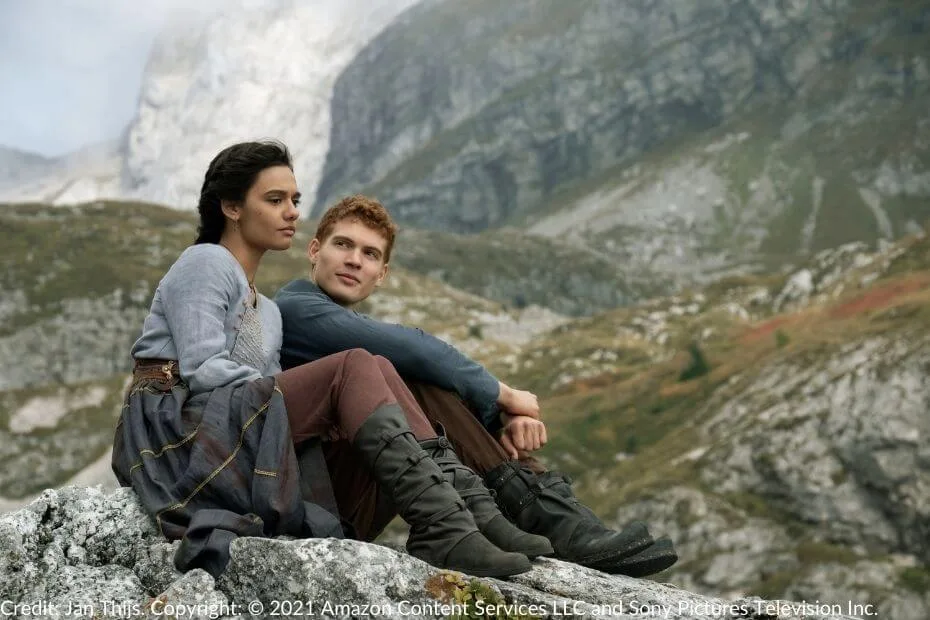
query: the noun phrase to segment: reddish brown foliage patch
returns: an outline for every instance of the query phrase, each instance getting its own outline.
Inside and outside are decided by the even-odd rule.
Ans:
[[[919,273],[905,279],[874,286],[861,294],[839,303],[826,311],[825,315],[819,315],[821,319],[848,319],[855,316],[889,306],[898,298],[930,287],[930,273]],[[818,315],[808,311],[774,317],[746,331],[740,339],[743,344],[749,344],[771,336],[780,329],[795,326],[805,321],[818,321]]]
[[[742,336],[741,341],[745,344],[756,342],[765,337],[769,337],[777,330],[782,327],[796,323],[802,318],[798,315],[784,315],[766,321],[755,327],[750,329]]]
[[[928,286],[928,278],[925,274],[918,277],[874,287],[861,295],[834,307],[829,312],[829,318],[848,318],[863,313],[886,307],[894,300],[901,296],[924,289]]]

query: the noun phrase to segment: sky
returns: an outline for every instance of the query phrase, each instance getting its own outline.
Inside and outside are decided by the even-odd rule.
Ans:
[[[0,145],[49,156],[57,156],[87,145],[118,137],[133,117],[146,61],[154,38],[171,14],[195,19],[219,4],[214,0],[0,0]],[[199,7],[191,14],[190,6]]]

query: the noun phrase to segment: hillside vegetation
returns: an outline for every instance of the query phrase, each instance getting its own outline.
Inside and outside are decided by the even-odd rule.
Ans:
[[[661,579],[715,595],[757,594],[772,598],[852,600],[877,604],[887,617],[920,619],[927,612],[930,556],[930,471],[921,439],[930,433],[926,412],[930,404],[930,237],[921,232],[875,250],[857,242],[820,252],[779,273],[730,277],[699,289],[575,319],[533,305],[518,308],[472,294],[400,268],[363,309],[385,319],[421,327],[448,339],[490,367],[503,381],[538,392],[551,440],[541,453],[543,460],[575,477],[577,493],[605,520],[620,523],[639,517],[675,540],[683,560]],[[4,293],[0,324],[4,387],[0,390],[1,498],[13,502],[74,479],[113,484],[104,466],[127,377],[129,345],[136,336],[157,279],[193,236],[194,220],[152,205],[105,203],[65,209],[23,204],[1,209]],[[270,255],[260,271],[259,287],[267,294],[304,271],[308,229],[301,229],[292,251]]]

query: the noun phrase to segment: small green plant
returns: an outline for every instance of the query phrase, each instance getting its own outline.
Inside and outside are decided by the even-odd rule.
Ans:
[[[686,368],[680,373],[679,380],[683,382],[706,375],[710,372],[710,367],[698,343],[692,342],[689,347],[689,351],[691,358],[690,362]]]
[[[900,572],[898,580],[902,586],[916,593],[921,594],[930,591],[930,570],[923,567],[909,567],[904,569]]]
[[[781,329],[777,329],[774,333],[775,342],[777,347],[781,348],[787,345],[790,341],[790,339],[786,332]]]
[[[510,603],[497,591],[487,584],[476,578],[466,580],[463,574],[443,571],[427,580],[425,585],[427,592],[442,602],[454,605],[455,612],[449,616],[450,620],[488,620],[492,619],[505,620],[541,620],[538,616],[510,612],[507,608],[515,608],[514,604]]]
[[[831,563],[847,564],[847,565],[855,563],[859,558],[853,551],[842,546],[829,543],[807,540],[799,543],[796,548],[796,555],[801,563],[808,565]]]

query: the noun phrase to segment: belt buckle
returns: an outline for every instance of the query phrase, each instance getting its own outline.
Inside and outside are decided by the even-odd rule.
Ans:
[[[162,371],[165,375],[165,381],[169,383],[172,378],[172,372],[174,361],[169,361],[162,366]]]

